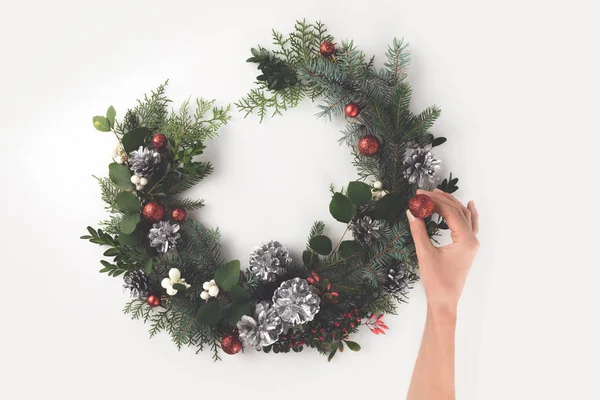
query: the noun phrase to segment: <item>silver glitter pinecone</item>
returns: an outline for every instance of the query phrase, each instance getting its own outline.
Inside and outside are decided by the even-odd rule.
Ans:
[[[154,223],[148,234],[148,238],[150,239],[150,246],[157,248],[157,252],[164,253],[169,252],[175,248],[177,242],[181,236],[178,232],[180,229],[180,225],[176,224],[172,224],[168,221],[158,221],[160,222]]]
[[[313,291],[313,287],[304,279],[296,278],[290,280],[284,281],[274,293],[273,298],[273,307],[283,322],[285,331],[292,326],[306,323],[313,320],[314,316],[320,311],[320,297]]]
[[[362,247],[370,247],[373,243],[379,239],[380,235],[379,236],[380,223],[378,220],[374,220],[368,216],[362,216],[354,219],[352,223],[352,231],[355,241],[359,243]]]
[[[249,263],[251,272],[261,280],[271,282],[275,281],[277,275],[282,275],[285,271],[285,267],[289,265],[292,261],[287,248],[277,241],[269,241],[269,242],[258,247],[254,251],[250,256]]]
[[[142,146],[138,149],[131,152],[128,158],[129,167],[134,173],[136,175],[140,177],[149,177],[160,168],[161,158],[160,154],[156,151]]]
[[[124,289],[129,290],[132,297],[147,297],[150,292],[150,280],[148,275],[144,271],[140,270],[135,270],[128,273],[124,276]]]
[[[399,261],[394,261],[390,266],[385,280],[383,286],[387,292],[392,294],[400,292],[404,292],[409,286],[411,284],[418,280],[418,276],[413,272],[403,263]]]
[[[281,319],[274,309],[265,301],[256,305],[254,313],[254,318],[250,316],[244,315],[236,325],[239,332],[239,339],[246,347],[253,347],[258,350],[262,348],[270,345],[276,342],[283,329],[283,325]]]
[[[427,182],[435,183],[435,175],[440,166],[441,161],[434,158],[434,154],[428,149],[417,146],[415,147],[408,148],[406,152],[403,164],[403,176],[412,184],[416,184],[420,187],[424,187]]]

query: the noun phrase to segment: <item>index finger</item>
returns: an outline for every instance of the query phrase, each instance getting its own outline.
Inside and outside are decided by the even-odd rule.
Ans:
[[[434,204],[434,211],[445,219],[452,233],[459,235],[469,235],[471,232],[464,218],[458,208],[449,200],[439,193],[420,190],[417,192],[420,193],[425,194],[431,198]]]

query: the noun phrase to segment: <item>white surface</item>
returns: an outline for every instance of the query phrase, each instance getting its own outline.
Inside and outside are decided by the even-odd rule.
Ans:
[[[450,139],[438,152],[446,168],[461,178],[460,199],[476,199],[481,215],[481,252],[473,268],[461,306],[457,342],[457,376],[459,399],[598,399],[598,315],[597,306],[598,256],[591,253],[597,222],[585,220],[597,203],[597,115],[599,27],[590,1],[489,1],[305,1],[284,6],[283,1],[222,1],[206,4],[196,1],[57,1],[3,2],[0,27],[2,92],[1,233],[3,274],[0,390],[6,399],[153,399],[189,396],[196,398],[364,398],[403,399],[419,343],[426,304],[420,285],[397,317],[386,317],[391,332],[383,338],[365,332],[358,337],[364,351],[341,355],[330,364],[313,352],[284,356],[249,353],[214,364],[207,353],[196,356],[191,349],[178,353],[165,335],[148,341],[145,326],[123,315],[120,282],[97,273],[101,250],[78,239],[87,225],[105,217],[93,174],[105,174],[113,138],[92,129],[91,118],[113,104],[121,116],[138,96],[170,77],[169,96],[179,102],[191,95],[218,99],[220,104],[236,101],[251,88],[256,71],[244,62],[252,45],[268,43],[271,27],[288,32],[297,18],[323,19],[336,39],[349,38],[380,62],[393,36],[404,36],[411,45],[413,62],[409,72],[414,89],[414,111],[434,103],[442,106],[443,114],[433,131]],[[237,113],[219,138],[209,143],[207,154],[217,171],[188,195],[207,199],[207,208],[194,215],[209,226],[220,225],[226,256],[244,260],[259,241],[277,238],[299,253],[312,220],[326,219],[333,234],[338,227],[328,216],[329,183],[342,185],[355,176],[348,149],[337,145],[339,123],[316,121],[312,104],[307,104],[261,125]]]

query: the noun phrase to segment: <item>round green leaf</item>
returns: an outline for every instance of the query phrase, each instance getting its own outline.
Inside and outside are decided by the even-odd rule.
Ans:
[[[337,220],[341,222],[348,223],[351,221],[354,216],[356,211],[356,207],[351,202],[348,197],[340,193],[334,193],[329,208],[331,215]]]
[[[119,192],[116,197],[116,204],[119,210],[126,214],[130,214],[139,213],[140,207],[140,203],[138,197],[134,193],[130,192]]]
[[[332,249],[332,244],[331,239],[324,235],[319,235],[314,237],[310,240],[309,244],[312,249],[319,254],[323,255],[327,255],[331,253]]]
[[[356,205],[363,205],[367,204],[371,201],[372,197],[371,187],[365,183],[357,181],[349,182],[347,194],[352,203]]]
[[[380,199],[374,204],[373,209],[372,217],[376,219],[386,218],[390,216],[405,210],[404,203],[398,194],[395,193],[388,194]]]
[[[142,241],[142,233],[139,231],[134,231],[134,232],[130,234],[126,234],[122,233],[119,235],[117,239],[120,244],[123,245],[131,246],[135,246],[139,245]]]
[[[251,309],[250,305],[247,301],[246,303],[234,303],[231,307],[228,314],[228,320],[231,326],[235,326],[242,316],[247,315],[251,315]]]
[[[345,341],[345,343],[348,347],[351,350],[356,352],[361,350],[361,346],[357,343],[352,341]]]
[[[99,131],[105,132],[109,132],[111,129],[109,122],[105,117],[101,116],[94,116],[93,119],[93,124],[95,128]]]
[[[134,214],[128,214],[124,215],[120,223],[120,228],[122,233],[126,234],[130,234],[134,232],[140,220],[140,216],[139,212]]]
[[[196,320],[199,324],[206,325],[214,325],[220,321],[222,314],[218,301],[210,301],[200,307],[196,315]]]
[[[123,135],[121,142],[126,152],[129,153],[134,150],[137,150],[141,146],[145,145],[145,140],[151,135],[151,131],[145,127],[140,127],[132,130]]]
[[[178,291],[183,291],[187,290],[187,288],[184,284],[180,283],[177,283],[173,284],[173,289],[177,290]]]
[[[338,252],[344,258],[349,257],[359,252],[363,251],[363,249],[360,245],[360,244],[353,240],[347,240],[342,242],[341,241]]]
[[[111,105],[108,109],[106,113],[106,118],[108,122],[111,129],[114,128],[114,124],[116,116],[116,112],[115,108]]]
[[[249,292],[245,289],[239,286],[240,285],[234,285],[229,291],[229,292],[235,302],[243,302],[249,300],[251,296]]]
[[[238,260],[234,260],[222,265],[216,270],[214,276],[215,282],[218,286],[220,288],[226,291],[230,291],[233,286],[237,285],[239,279],[240,273],[240,263]]]
[[[131,175],[130,171],[126,165],[115,163],[111,163],[109,166],[109,178],[121,189],[130,189],[132,186],[131,180]]]

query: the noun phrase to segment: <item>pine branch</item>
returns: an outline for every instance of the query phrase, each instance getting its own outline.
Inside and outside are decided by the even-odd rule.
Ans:
[[[185,198],[168,198],[163,202],[166,206],[172,209],[177,208],[181,208],[188,211],[194,211],[203,208],[205,204],[204,200],[196,200]]]

